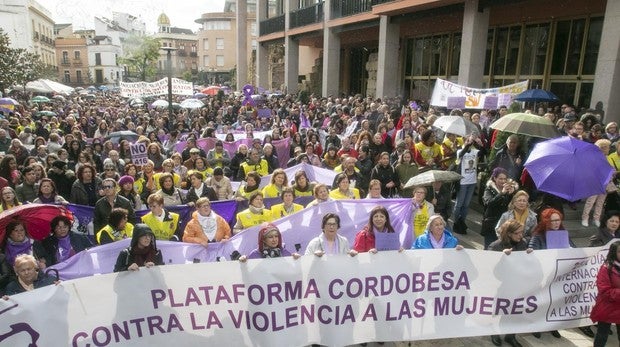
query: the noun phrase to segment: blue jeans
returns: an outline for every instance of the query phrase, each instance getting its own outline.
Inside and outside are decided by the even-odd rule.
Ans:
[[[460,188],[457,194],[455,207],[454,208],[454,212],[452,217],[455,222],[459,219],[465,220],[467,215],[468,209],[476,187],[475,182],[474,184],[460,185]]]

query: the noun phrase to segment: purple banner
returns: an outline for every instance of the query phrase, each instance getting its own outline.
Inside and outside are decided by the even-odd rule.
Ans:
[[[291,252],[295,252],[298,247],[301,255],[310,241],[321,233],[321,224],[322,216],[329,212],[338,214],[341,220],[339,234],[347,238],[351,246],[356,234],[368,223],[369,213],[375,206],[382,205],[389,211],[391,223],[397,232],[400,245],[409,249],[413,241],[411,222],[411,203],[409,199],[364,199],[362,200],[342,200],[326,202],[303,210],[295,214],[277,219],[273,223],[281,230],[285,248]],[[206,262],[229,260],[233,252],[237,251],[241,254],[248,254],[257,247],[257,234],[261,226],[256,226],[245,230],[234,236],[228,242],[210,243],[207,248],[200,245],[180,242],[158,241],[157,245],[161,249],[165,263],[170,264],[183,264],[197,261]],[[128,247],[129,239],[97,247],[79,253],[65,262],[52,266],[60,272],[60,277],[64,280],[112,272],[113,267],[119,252],[124,248]],[[214,202],[213,206],[214,210],[220,207]]]
[[[483,108],[486,109],[497,109],[498,107],[498,101],[500,99],[496,96],[486,96],[484,100],[484,103]]]

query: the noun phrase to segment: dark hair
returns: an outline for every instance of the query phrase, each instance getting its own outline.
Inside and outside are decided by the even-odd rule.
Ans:
[[[293,198],[295,198],[295,192],[294,188],[289,186],[284,186],[286,187],[283,187],[281,192],[280,193],[280,197],[283,198],[285,194],[289,193],[292,194]]]
[[[386,208],[382,206],[375,206],[371,211],[369,215],[369,220],[367,225],[366,226],[367,231],[372,233],[374,229],[373,228],[373,216],[379,213],[383,214],[386,218],[386,228],[388,233],[394,233],[395,231],[392,225],[391,226],[390,218],[389,214]]]
[[[507,245],[510,244],[511,240],[509,234],[511,234],[524,227],[522,224],[515,219],[510,219],[505,222],[500,226],[499,231],[499,236],[500,240],[503,245]]]
[[[337,226],[339,229],[340,227],[340,218],[337,214],[333,213],[328,213],[324,215],[322,219],[321,228],[324,229],[326,224],[329,219],[333,218],[336,220]]]
[[[70,218],[64,215],[60,215],[53,218],[50,224],[51,226],[51,232],[53,235],[56,228],[59,224],[61,222],[70,226],[71,226],[72,222]]]
[[[505,169],[500,167],[496,167],[496,168],[492,170],[491,177],[491,179],[495,179],[496,178],[501,174],[503,174],[507,176],[508,178],[508,171]]]
[[[337,175],[335,178],[336,187],[333,188],[339,188],[337,187],[344,179],[348,179],[348,175],[344,172],[342,172],[338,174]]]
[[[606,224],[609,219],[615,216],[619,218],[620,218],[620,211],[616,210],[611,210],[606,212],[601,220],[601,224],[600,228],[604,230],[606,228]]]
[[[14,219],[7,224],[6,229],[6,235],[7,237],[15,230],[18,225],[22,225],[26,231],[26,227],[25,222],[19,219]],[[28,233],[27,236],[28,238]]]
[[[161,174],[158,180],[159,186],[162,187],[163,187],[163,184],[166,179],[169,178],[173,181],[173,186],[174,184],[174,178],[172,174],[168,172],[165,172]]]
[[[41,179],[39,182],[38,197],[42,196],[41,188],[44,182],[45,184],[46,182],[51,184],[53,190],[52,192],[52,196],[58,195],[57,194],[57,189],[55,183],[52,179],[47,178],[43,177],[45,178],[41,178]]]
[[[263,193],[260,191],[254,191],[250,196],[248,200],[249,200],[249,204],[251,205],[254,200],[259,196],[262,198],[263,198]]]
[[[604,263],[607,265],[608,274],[611,276],[611,272],[614,265],[614,262],[620,261],[617,257],[618,248],[620,247],[620,240],[617,240],[610,245],[609,251],[606,258]],[[8,230],[7,233],[8,235]]]
[[[427,142],[434,133],[433,130],[428,129],[422,133],[421,138],[422,142]]]
[[[128,217],[128,210],[123,208],[113,208],[108,218],[108,223],[111,227],[116,228],[123,219]]]
[[[89,163],[85,163],[80,166],[77,171],[77,176],[80,181],[83,181],[83,173],[85,169],[90,169],[92,173],[93,177],[93,181],[95,178],[97,173],[95,167]]]
[[[197,171],[192,172],[190,175],[189,175],[191,179],[192,176],[195,177],[201,181],[205,180],[204,179],[204,175],[201,172]]]
[[[34,171],[34,168],[31,166],[27,166],[22,169],[22,175],[26,175],[26,174]]]

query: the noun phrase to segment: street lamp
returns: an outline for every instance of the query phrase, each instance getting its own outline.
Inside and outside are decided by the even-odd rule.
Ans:
[[[167,52],[167,73],[168,95],[168,105],[169,117],[172,121],[173,117],[172,92],[172,80],[171,82],[172,74],[172,62],[171,57],[172,51],[176,51],[176,48],[170,47],[161,47],[161,50],[163,50]]]

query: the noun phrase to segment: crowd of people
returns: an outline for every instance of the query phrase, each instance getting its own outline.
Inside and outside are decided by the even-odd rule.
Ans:
[[[222,96],[203,98],[204,107],[196,110],[177,109],[172,113],[143,104],[133,107],[117,93],[99,93],[54,97],[50,103],[30,104],[25,97],[14,113],[0,113],[0,212],[30,203],[86,205],[94,207],[93,239],[70,230],[71,221],[63,217],[52,221],[50,237],[40,241],[30,239],[24,221],[14,220],[7,226],[1,259],[0,292],[11,294],[53,282],[43,274],[38,281],[22,280],[21,272],[32,274],[65,260],[84,249],[131,238],[130,247],[120,253],[113,271],[133,270],[164,264],[155,240],[190,242],[206,246],[213,242],[227,242],[233,235],[253,226],[262,225],[256,250],[238,260],[306,255],[377,253],[376,236],[398,232],[400,227],[391,224],[388,211],[379,205],[371,211],[368,223],[351,242],[339,234],[340,218],[335,212],[323,215],[320,234],[309,242],[305,250],[286,250],[279,230],[270,222],[331,200],[411,198],[413,244],[398,248],[428,249],[439,248],[463,249],[454,233],[467,234],[466,218],[472,199],[477,196],[484,208],[481,232],[487,249],[506,253],[546,249],[545,233],[563,229],[563,205],[574,208],[574,204],[537,190],[522,168],[535,142],[541,139],[494,131],[488,125],[509,113],[504,105],[495,110],[464,111],[454,109],[448,114],[465,118],[475,124],[476,130],[464,136],[445,132],[433,123],[445,113],[421,102],[409,103],[399,99],[376,99],[360,97],[313,97],[301,101],[290,95],[262,99],[260,107],[269,109],[271,117],[258,117],[257,105],[243,105],[244,97]],[[578,111],[568,105],[534,111],[554,123],[561,134],[598,145],[616,172],[608,193],[588,198],[583,212],[582,225],[595,224],[600,230],[591,240],[591,246],[598,246],[620,236],[620,207],[617,190],[620,168],[620,136],[616,122],[603,123],[602,114]],[[463,176],[457,182],[434,182],[427,186],[406,186],[410,179],[428,170],[450,170]],[[283,169],[304,163],[337,172],[331,184],[310,181],[301,169],[289,178]],[[238,212],[232,225],[211,209],[211,201],[230,200],[247,203],[248,208]],[[134,164],[130,148],[133,141],[146,144],[148,161],[140,167]],[[179,204],[195,209],[185,228],[179,228],[179,216],[168,208]],[[607,265],[617,299],[618,255]],[[287,159],[282,163],[273,143],[288,140]],[[240,138],[251,139],[230,153],[224,147]],[[213,149],[201,148],[198,140],[217,137]],[[267,209],[265,198],[280,198],[282,202]],[[598,333],[606,332],[614,321],[599,323]],[[294,201],[298,197],[314,198],[306,207]],[[503,340],[512,346],[521,346],[513,334]],[[135,134],[135,140],[114,135],[125,130]],[[261,177],[272,175],[268,185],[260,187]],[[138,219],[136,211],[149,209],[148,213]],[[492,342],[501,346],[502,339],[493,335]],[[590,328],[582,329],[587,336],[595,336]]]

